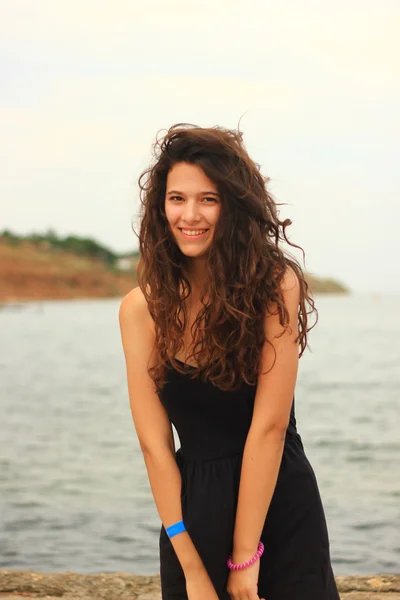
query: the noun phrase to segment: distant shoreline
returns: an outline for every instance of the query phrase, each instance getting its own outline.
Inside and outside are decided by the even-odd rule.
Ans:
[[[133,255],[125,257],[113,258],[113,262],[94,256],[76,253],[71,250],[54,248],[47,242],[36,243],[28,241],[19,241],[15,245],[0,238],[0,306],[14,305],[51,300],[67,300],[123,297],[132,289],[137,286],[136,270],[138,257]],[[342,284],[332,279],[322,279],[306,273],[306,279],[313,294],[346,294],[351,292]]]

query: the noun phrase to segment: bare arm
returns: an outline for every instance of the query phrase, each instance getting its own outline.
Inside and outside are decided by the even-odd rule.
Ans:
[[[140,288],[135,288],[123,300],[120,307],[119,318],[123,348],[126,362],[127,380],[131,411],[147,471],[151,488],[159,515],[164,526],[167,527],[182,520],[181,493],[181,475],[176,462],[172,426],[156,392],[154,384],[148,373],[147,368],[153,350],[153,323]],[[186,576],[205,568],[187,531],[171,537],[171,542]]]
[[[275,355],[270,343],[265,342],[262,357],[262,372],[270,371],[259,375],[252,421],[246,441],[243,457],[234,535],[233,562],[238,563],[248,560],[256,551],[268,510],[275,488],[282,458],[286,431],[288,425],[297,375],[299,346],[295,341],[298,334],[298,310],[300,295],[299,280],[292,269],[286,271],[282,284],[282,291],[289,314],[291,333],[289,329],[280,337],[275,337],[283,331],[278,314],[267,314],[265,321],[265,336],[273,343],[276,353],[276,362],[271,370]],[[268,313],[276,313],[276,306],[270,305]]]

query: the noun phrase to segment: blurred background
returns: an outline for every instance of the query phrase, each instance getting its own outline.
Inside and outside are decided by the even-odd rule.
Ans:
[[[117,313],[123,295],[136,286],[137,241],[130,225],[138,226],[138,177],[152,160],[151,149],[158,131],[178,122],[241,128],[248,151],[270,180],[270,190],[280,206],[280,216],[294,221],[288,232],[291,241],[304,247],[306,257],[290,248],[305,269],[319,312],[319,322],[310,335],[310,347],[301,358],[295,399],[298,430],[317,477],[326,513],[334,575],[400,573],[400,443],[399,439],[400,341],[399,197],[398,140],[400,129],[399,44],[400,12],[398,0],[302,0],[204,0],[200,3],[177,0],[58,0],[0,0],[0,162],[0,334],[0,568],[90,573],[123,571],[138,574],[158,573],[158,536],[160,525],[130,413]]]

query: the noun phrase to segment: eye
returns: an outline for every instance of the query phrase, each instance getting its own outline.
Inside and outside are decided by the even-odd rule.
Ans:
[[[210,200],[216,202],[218,202],[217,198],[211,197],[205,197],[204,200]]]
[[[177,196],[170,196],[170,200],[181,200],[182,198],[183,197]]]

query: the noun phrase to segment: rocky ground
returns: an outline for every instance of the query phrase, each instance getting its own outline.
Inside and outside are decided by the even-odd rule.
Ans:
[[[0,600],[25,600],[30,597],[39,600],[57,600],[61,598],[65,600],[161,600],[159,576],[140,576],[123,573],[87,575],[76,574],[71,572],[46,574],[32,571],[16,570],[2,570],[0,574]],[[336,576],[341,600],[400,600],[400,575],[381,574],[366,576]]]

